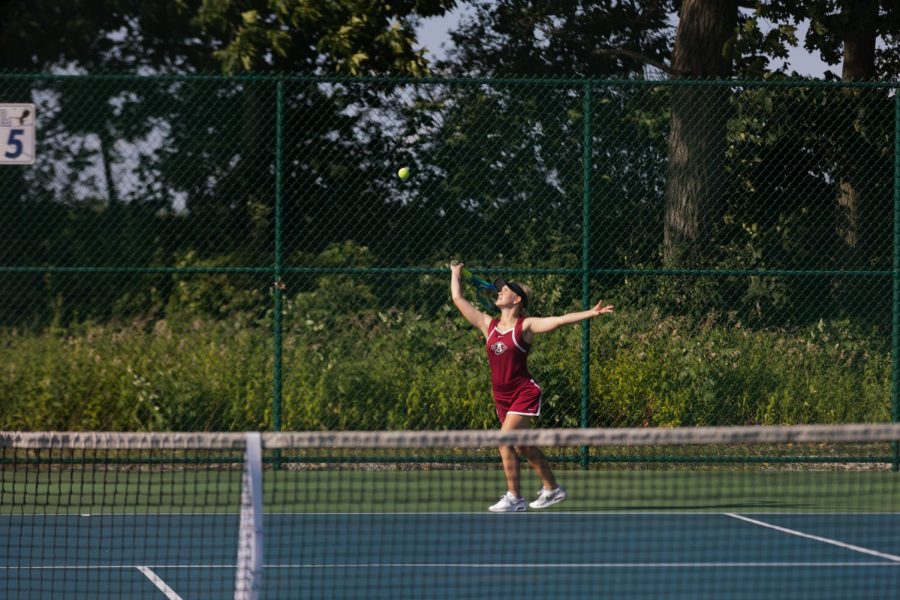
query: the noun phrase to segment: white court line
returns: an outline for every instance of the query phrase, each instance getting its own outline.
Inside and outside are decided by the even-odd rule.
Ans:
[[[704,569],[717,568],[784,568],[807,567],[862,567],[885,566],[895,568],[900,567],[900,563],[893,561],[876,561],[780,562],[656,562],[634,563],[611,562],[605,563],[543,563],[529,564],[529,568],[544,569],[573,568],[604,569],[621,569],[698,568]],[[286,564],[264,564],[265,569],[363,569],[414,568],[468,569],[508,569],[508,563],[308,563]],[[160,569],[234,569],[235,565],[216,564],[194,565],[163,564],[146,566],[128,565],[95,565],[19,566],[0,567],[0,570],[107,570],[136,568],[149,577],[148,572],[152,573],[151,568]]]
[[[857,552],[889,560],[895,562],[900,563],[900,556],[889,554],[843,542],[790,529],[740,515],[732,513],[723,513],[727,516],[788,534],[832,545]]]
[[[616,509],[589,511],[555,509],[551,511],[527,511],[515,513],[516,518],[545,518],[552,515],[558,517],[563,515],[576,517],[588,515],[595,516],[609,516],[614,517],[632,515],[670,515],[715,516],[732,514],[706,510],[652,510],[644,511],[624,509]],[[357,512],[265,512],[264,516],[409,516],[468,516],[472,515],[495,519],[502,518],[504,513],[493,513],[482,511],[423,511],[419,512],[399,511]],[[218,516],[239,517],[239,513],[142,512],[143,513],[108,513],[82,514],[76,513],[54,514],[0,514],[0,518],[26,518],[85,517],[97,518],[118,517],[195,517]],[[743,514],[764,515],[819,515],[840,516],[844,515],[857,516],[860,512],[827,512],[767,511],[748,511]],[[865,512],[866,516],[900,516],[900,512]]]
[[[168,600],[182,600],[182,598],[160,578],[149,568],[145,566],[137,566],[137,570],[144,574],[154,585],[164,593]]]
[[[785,568],[808,567],[871,567],[875,566],[900,567],[898,563],[880,561],[876,562],[844,561],[842,562],[707,562],[685,563],[672,562],[644,563],[529,563],[527,568],[544,569],[558,569],[562,568],[575,569],[648,569],[671,568],[681,569],[688,568],[708,569],[713,568]],[[285,564],[263,565],[267,568],[280,569],[321,569],[336,568],[340,569],[367,568],[381,569],[388,568],[495,569],[507,569],[510,563],[356,563],[352,564]]]
[[[149,569],[232,569],[237,566],[233,564],[172,564],[150,565],[116,564],[108,565],[34,565],[22,566],[8,565],[0,566],[0,570],[117,570],[140,569],[144,568]]]

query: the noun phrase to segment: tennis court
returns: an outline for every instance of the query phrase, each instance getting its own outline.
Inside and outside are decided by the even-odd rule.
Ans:
[[[240,435],[210,440],[203,434],[149,434],[95,439],[61,450],[71,440],[25,434],[50,451],[5,441],[0,520],[0,585],[4,597],[25,598],[351,598],[848,598],[894,598],[900,582],[900,477],[889,468],[839,463],[776,466],[768,462],[740,465],[665,464],[619,467],[592,464],[588,470],[558,454],[559,476],[571,495],[567,502],[543,511],[495,514],[485,510],[503,490],[503,479],[495,464],[478,462],[499,432],[466,432],[472,436],[416,433],[384,442],[367,433],[347,447],[331,433],[314,440],[292,434],[266,434],[258,484],[252,484],[250,452],[238,444]],[[662,435],[671,440],[703,435],[703,431],[631,431],[630,448]],[[597,430],[561,443],[576,455],[584,435],[621,444],[621,434]],[[251,536],[263,568],[253,573],[245,548]],[[821,444],[779,444],[802,454]],[[731,433],[738,438],[765,433],[765,427]],[[248,526],[250,507],[262,515],[257,527]],[[530,497],[535,479],[524,474],[523,491]],[[885,426],[881,440],[897,434],[896,426]],[[775,446],[767,441],[762,450],[771,455]]]
[[[510,594],[516,598],[577,597],[592,589],[602,598],[666,597],[671,598],[846,598],[852,589],[856,598],[894,598],[900,579],[900,514],[744,513],[584,513],[561,510],[503,515],[481,513],[266,514],[266,529],[293,543],[267,548],[262,598],[494,598]],[[46,598],[51,589],[68,598],[128,597],[181,599],[230,597],[234,583],[238,518],[233,515],[166,515],[48,516],[2,516],[0,537],[20,542],[14,556],[4,556],[1,574],[5,597]],[[200,544],[190,536],[196,531],[220,531],[220,537],[207,537]],[[107,536],[114,529],[117,539],[134,541],[134,545],[108,543]]]

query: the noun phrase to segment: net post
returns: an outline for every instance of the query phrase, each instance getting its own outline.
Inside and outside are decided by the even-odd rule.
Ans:
[[[592,86],[589,79],[584,85],[583,102],[584,123],[583,128],[583,198],[582,231],[582,310],[588,310],[590,306],[590,204],[591,182],[592,146]],[[589,320],[583,320],[581,326],[582,332],[581,372],[581,394],[580,427],[587,428],[589,420],[588,407],[589,403],[590,335],[590,325]],[[583,445],[580,449],[580,461],[582,470],[587,470],[589,463],[589,448]]]
[[[259,432],[247,432],[246,439],[245,460],[242,479],[240,518],[234,600],[258,600],[263,574],[263,519],[262,496],[261,436]]]

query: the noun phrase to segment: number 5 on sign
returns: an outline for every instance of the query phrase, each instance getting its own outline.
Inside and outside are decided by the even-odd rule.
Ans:
[[[0,164],[33,164],[35,160],[35,111],[34,104],[0,104]]]

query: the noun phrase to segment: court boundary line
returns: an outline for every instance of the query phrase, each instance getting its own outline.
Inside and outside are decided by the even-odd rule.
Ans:
[[[885,560],[880,561],[828,561],[820,562],[798,561],[770,562],[736,561],[708,562],[644,562],[630,563],[614,562],[592,563],[533,563],[528,566],[538,569],[583,568],[611,569],[624,568],[638,569],[661,568],[764,568],[829,567],[883,567],[900,568],[900,562]],[[508,563],[404,563],[283,563],[263,564],[264,568],[273,569],[336,569],[359,568],[434,568],[477,569],[508,569]],[[151,569],[235,569],[237,565],[221,564],[202,564],[198,565],[178,564],[158,564],[146,565],[118,564],[116,565],[63,565],[41,566],[10,566],[0,567],[0,571],[61,570],[139,570],[160,587],[157,583],[147,572],[151,573],[165,587],[165,583]],[[173,591],[173,600],[180,597]]]
[[[107,570],[156,569],[232,569],[236,568],[236,564],[151,564],[147,565],[129,564],[109,564],[107,565],[20,565],[14,566],[12,565],[0,566],[0,571],[5,570]]]
[[[824,537],[776,525],[734,513],[723,513],[727,516],[736,519],[791,535],[832,545],[845,549],[885,559],[900,564],[900,556],[890,554]]]
[[[148,566],[136,566],[135,568],[144,575],[165,595],[168,600],[184,600],[173,589]]]
[[[809,567],[886,567],[899,568],[900,564],[890,561],[867,562],[861,561],[833,561],[829,562],[704,562],[687,563],[671,562],[647,563],[529,563],[528,568],[545,569],[650,569],[673,568],[678,569],[693,568],[703,569],[718,568],[786,568]],[[365,568],[446,568],[469,569],[507,569],[510,563],[360,563],[326,564],[281,564],[265,565],[266,568],[281,569],[330,569]]]
[[[487,517],[500,518],[505,514],[542,516],[559,515],[594,515],[616,516],[631,515],[669,515],[716,516],[736,514],[718,511],[675,510],[663,511],[636,511],[625,509],[597,510],[587,511],[557,509],[534,509],[510,513],[493,513],[486,510],[482,511],[458,511],[454,512],[440,511],[430,511],[414,512],[402,511],[366,512],[265,512],[265,516],[289,516],[310,515],[333,516],[423,515],[430,516],[482,515]],[[867,512],[853,511],[842,512],[822,511],[743,511],[739,514],[758,515],[792,515],[855,516],[900,516],[900,511]]]
[[[835,516],[900,516],[900,511],[880,511],[876,512],[846,511],[841,512],[825,511],[742,511],[738,513],[715,511],[681,510],[676,509],[665,511],[640,511],[620,509],[581,511],[577,510],[553,509],[522,511],[511,514],[524,515],[606,515],[611,516],[634,515],[731,515],[737,514],[750,515],[812,515]],[[16,514],[0,513],[0,519],[16,517],[28,518],[75,517],[91,518],[112,517],[173,516],[182,517],[205,516],[224,516],[239,517],[239,511],[231,513],[218,512],[212,513],[185,512],[107,513]],[[329,512],[263,512],[264,516],[295,516],[306,515],[339,516],[416,515],[435,516],[482,515],[498,519],[498,514],[486,511],[433,511]]]

